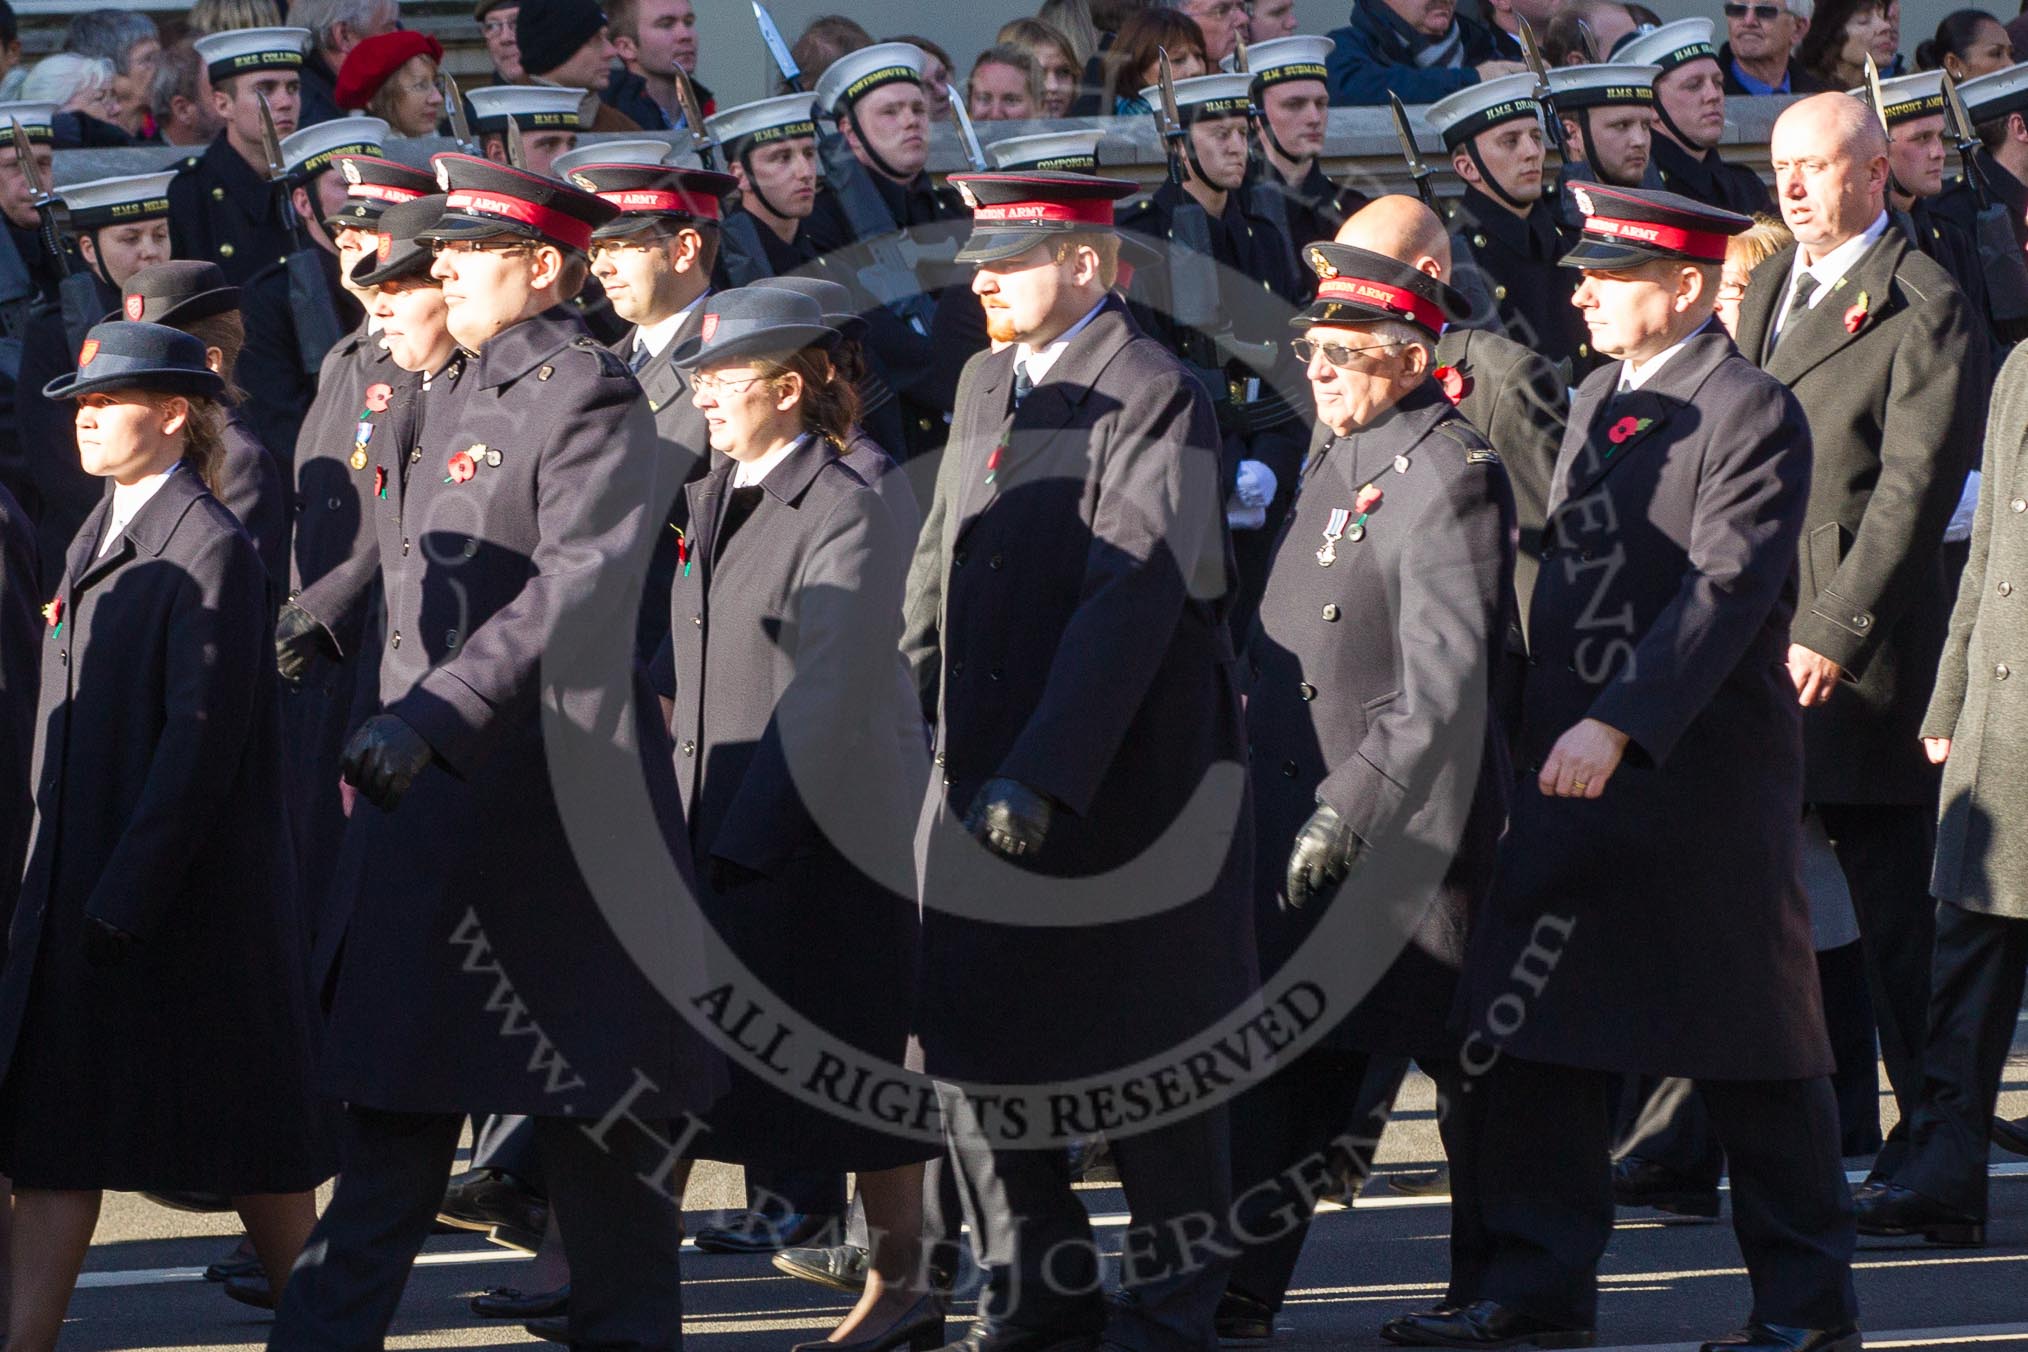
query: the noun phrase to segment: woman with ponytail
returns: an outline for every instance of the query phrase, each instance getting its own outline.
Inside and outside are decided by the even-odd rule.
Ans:
[[[0,1171],[14,1180],[9,1352],[41,1352],[54,1346],[107,1189],[227,1196],[243,1218],[273,1289],[279,1292],[315,1219],[313,1189],[330,1174],[308,1085],[311,1011],[282,810],[270,581],[252,540],[213,495],[226,461],[214,406],[224,390],[200,339],[160,325],[115,321],[91,329],[75,371],[48,384],[47,397],[72,400],[83,469],[113,484],[73,541],[60,576],[47,580],[29,853],[0,974]]]

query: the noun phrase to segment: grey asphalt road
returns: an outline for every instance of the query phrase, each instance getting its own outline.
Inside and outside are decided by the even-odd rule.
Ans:
[[[230,1219],[172,1212],[123,1194],[109,1198],[63,1343],[65,1349],[242,1349],[266,1344],[269,1317],[231,1303],[198,1274],[230,1244]],[[1972,1252],[1863,1240],[1857,1275],[1869,1348],[2028,1349],[2028,1163],[1996,1152],[1989,1247]],[[1291,1351],[1383,1348],[1376,1331],[1383,1318],[1428,1303],[1443,1290],[1448,1212],[1444,1199],[1405,1198],[1376,1182],[1356,1208],[1319,1217],[1273,1346]],[[1657,1350],[1694,1344],[1735,1327],[1747,1309],[1749,1289],[1728,1227],[1625,1211],[1604,1265],[1600,1346]],[[783,1352],[797,1342],[821,1338],[849,1305],[841,1296],[776,1274],[765,1259],[685,1252],[686,1341],[704,1352]],[[517,1282],[526,1261],[472,1236],[433,1238],[410,1280],[390,1349],[526,1347],[535,1341],[518,1329],[471,1316],[465,1301],[478,1290]],[[1379,1174],[1428,1167],[1439,1158],[1430,1085],[1414,1077],[1380,1148]],[[706,1165],[698,1170],[687,1200],[692,1230],[740,1196],[737,1170]],[[2009,1116],[2028,1114],[2028,1042],[2018,1037],[2001,1108]],[[1083,1194],[1104,1235],[1117,1235],[1124,1204],[1116,1187],[1091,1187]],[[959,1336],[971,1309],[961,1302],[950,1335]]]

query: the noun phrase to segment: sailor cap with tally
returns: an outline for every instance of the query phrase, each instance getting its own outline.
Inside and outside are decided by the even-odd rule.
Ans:
[[[670,142],[651,138],[607,139],[590,145],[582,145],[554,157],[551,163],[551,176],[567,179],[572,170],[593,164],[614,165],[662,166],[669,163],[673,152]]]
[[[58,195],[66,205],[73,228],[81,232],[165,217],[169,214],[168,188],[177,173],[173,171],[106,178],[67,185],[58,190]]]
[[[1617,63],[1658,66],[1664,75],[1699,58],[1718,59],[1712,40],[1714,25],[1709,18],[1693,18],[1668,23],[1620,44],[1611,54]]]
[[[910,43],[886,42],[858,49],[838,58],[818,80],[815,95],[818,108],[834,117],[875,89],[897,82],[921,83],[928,65],[928,56],[919,48]]]
[[[1654,106],[1653,79],[1662,72],[1658,66],[1621,63],[1599,63],[1551,68],[1548,72],[1548,84],[1559,112],[1605,106]]]
[[[2028,62],[2023,62],[1958,84],[1958,92],[1968,115],[1975,124],[1980,124],[2018,112],[2028,112]]]
[[[54,102],[33,101],[0,102],[0,147],[13,142],[12,122],[18,120],[31,145],[53,143],[53,120],[58,107]]]
[[[342,155],[380,156],[389,131],[389,125],[382,119],[369,117],[344,117],[310,125],[283,138],[279,146],[288,176],[306,181],[332,166],[335,159]]]
[[[1305,80],[1323,82],[1327,80],[1326,62],[1334,47],[1332,39],[1326,37],[1296,35],[1263,41],[1247,47],[1249,74],[1252,88],[1256,95],[1265,88],[1285,82]],[[1235,54],[1220,63],[1228,72],[1234,68],[1237,59]]]
[[[1392,320],[1410,323],[1438,337],[1446,323],[1469,313],[1469,303],[1447,284],[1400,260],[1357,247],[1330,242],[1318,242],[1304,248],[1304,261],[1318,277],[1317,299],[1305,310],[1289,320],[1290,327],[1299,329]]]
[[[268,27],[229,30],[197,38],[193,44],[196,54],[204,61],[208,78],[215,83],[226,78],[266,70],[298,71],[302,66],[311,35],[308,29],[295,27]]]
[[[442,194],[428,194],[388,208],[377,223],[375,251],[353,262],[350,281],[354,287],[369,288],[408,278],[429,278],[434,252],[426,233],[440,222],[446,199]]]
[[[592,164],[571,169],[566,180],[616,207],[620,214],[593,232],[594,240],[632,235],[664,222],[717,224],[722,218],[721,199],[738,187],[733,175],[699,169],[631,164]]]
[[[1481,132],[1506,122],[1522,118],[1540,119],[1542,109],[1536,97],[1536,83],[1532,74],[1520,73],[1481,82],[1437,101],[1424,110],[1424,118],[1441,136],[1446,149],[1453,150],[1468,143]]]
[[[1636,266],[1656,259],[1685,259],[1707,263],[1723,262],[1729,238],[1751,228],[1753,219],[1669,192],[1584,183],[1570,185],[1569,190],[1582,221],[1582,235],[1576,246],[1559,261],[1563,267],[1608,271]]]
[[[441,153],[432,158],[439,185],[448,196],[440,222],[418,237],[434,240],[470,240],[509,235],[538,240],[581,252],[587,250],[594,230],[616,216],[620,209],[600,197],[563,182],[465,154]]]
[[[1204,118],[1249,115],[1253,108],[1251,89],[1253,76],[1222,73],[1192,77],[1174,81],[1174,89],[1179,119],[1185,126]],[[1158,85],[1141,89],[1140,95],[1150,108],[1161,108],[1161,92]]]
[[[472,89],[467,95],[473,110],[472,128],[477,134],[505,133],[510,117],[523,131],[582,130],[582,114],[587,90],[555,86],[497,85]]]
[[[397,162],[370,155],[340,153],[335,164],[347,184],[347,200],[324,220],[332,230],[370,225],[389,207],[433,192],[438,187],[432,174]]]
[[[1941,70],[1931,70],[1880,81],[1880,89],[1883,105],[1880,114],[1889,127],[1928,116],[1943,116],[1945,109]],[[1870,92],[1865,86],[1847,91],[1851,96],[1870,103]]]
[[[706,129],[731,158],[737,158],[752,147],[781,140],[817,136],[815,102],[810,94],[796,93],[738,105],[706,118]]]
[[[1070,131],[1004,138],[983,147],[991,168],[997,171],[1019,171],[1042,170],[1090,173],[1098,167],[1097,149],[1104,133],[1097,131]]]
[[[973,211],[974,227],[971,236],[955,257],[960,263],[982,263],[1015,257],[1051,237],[1070,232],[1113,231],[1115,202],[1140,190],[1136,182],[1071,172],[1030,171],[959,174],[949,178]]]

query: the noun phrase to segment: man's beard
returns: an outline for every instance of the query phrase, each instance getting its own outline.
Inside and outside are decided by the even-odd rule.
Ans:
[[[1018,330],[1012,317],[1005,308],[985,308],[987,332],[989,338],[992,342],[1005,344],[1016,341],[1018,337]]]

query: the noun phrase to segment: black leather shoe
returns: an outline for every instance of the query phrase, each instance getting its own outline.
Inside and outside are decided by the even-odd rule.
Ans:
[[[975,1322],[962,1340],[944,1345],[938,1352],[1098,1352],[1101,1340],[1097,1334],[1068,1334],[1014,1328],[1010,1326],[988,1327],[984,1319]]]
[[[523,1326],[525,1331],[541,1340],[563,1344],[569,1344],[568,1316],[556,1316],[527,1322]]]
[[[473,1297],[470,1302],[471,1311],[479,1317],[523,1322],[562,1315],[568,1310],[570,1286],[567,1282],[554,1290],[525,1292],[513,1287],[495,1288]]]
[[[222,1283],[234,1277],[262,1272],[262,1266],[257,1256],[236,1251],[225,1258],[211,1264],[205,1269],[204,1278],[207,1282]]]
[[[235,1301],[258,1309],[275,1310],[277,1303],[276,1296],[263,1270],[252,1273],[230,1277],[221,1285],[224,1294]]]
[[[747,1211],[729,1225],[703,1227],[694,1236],[695,1247],[702,1252],[725,1254],[771,1254],[787,1248],[807,1245],[840,1225],[841,1218],[835,1214],[817,1215],[802,1213],[775,1214]]]
[[[1985,1243],[1985,1220],[1956,1211],[1898,1184],[1886,1183],[1876,1191],[1854,1199],[1856,1227],[1860,1235],[1879,1237],[1901,1237],[1919,1235],[1930,1243],[1960,1247],[1983,1247]]]
[[[1412,1172],[1386,1175],[1386,1180],[1393,1193],[1409,1196],[1434,1196],[1447,1195],[1451,1188],[1451,1175],[1447,1166],[1433,1171]]]
[[[839,1341],[817,1340],[796,1344],[790,1352],[895,1352],[905,1348],[912,1352],[929,1352],[944,1345],[945,1306],[941,1295],[929,1293],[916,1300],[892,1323],[876,1331],[858,1333]]]
[[[1221,1297],[1214,1315],[1215,1333],[1220,1340],[1260,1342],[1270,1340],[1274,1332],[1274,1309],[1256,1298],[1228,1287]]]
[[[488,1168],[470,1169],[450,1179],[437,1219],[460,1229],[485,1233],[495,1243],[529,1252],[538,1250],[547,1222],[547,1201],[511,1174]]]
[[[1499,1348],[1525,1345],[1549,1349],[1594,1347],[1596,1338],[1595,1330],[1555,1325],[1520,1313],[1486,1299],[1469,1305],[1403,1316],[1387,1322],[1380,1331],[1385,1340],[1398,1345],[1467,1348]]]
[[[1628,1156],[1613,1163],[1613,1192],[1615,1203],[1620,1206],[1650,1208],[1682,1216],[1715,1219],[1721,1212],[1717,1187],[1687,1178],[1656,1163],[1637,1156]]]
[[[1856,1325],[1850,1324],[1834,1330],[1816,1330],[1756,1322],[1723,1338],[1702,1343],[1699,1352],[1860,1352],[1862,1337]]]
[[[1989,1134],[1991,1142],[2017,1155],[2028,1156],[2028,1119],[2009,1120],[1995,1116],[1992,1121]]]
[[[850,1243],[825,1247],[800,1247],[784,1249],[774,1255],[771,1265],[785,1274],[832,1289],[856,1295],[863,1290],[870,1257],[867,1249]]]

